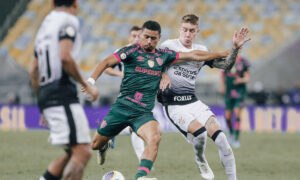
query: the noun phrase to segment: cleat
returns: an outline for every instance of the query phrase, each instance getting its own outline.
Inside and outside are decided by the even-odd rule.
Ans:
[[[107,144],[105,145],[103,149],[99,150],[101,149],[98,150],[97,157],[97,162],[99,165],[103,165],[105,161],[106,157],[107,150],[109,149],[112,143],[112,140],[109,140]]]
[[[148,178],[144,176],[137,179],[138,180],[159,180],[156,178]]]
[[[214,179],[214,175],[206,160],[206,159],[202,162],[201,162],[197,160],[196,159],[197,166],[198,164],[198,169],[203,179],[208,180],[212,180]]]
[[[240,148],[240,142],[237,140],[236,140],[232,143],[232,147],[235,148]]]

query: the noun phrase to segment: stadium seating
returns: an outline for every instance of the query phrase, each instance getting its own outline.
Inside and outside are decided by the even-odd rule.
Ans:
[[[163,28],[162,40],[177,37],[177,32],[178,22],[181,16],[188,13],[195,13],[201,17],[201,23],[200,27],[201,31],[199,42],[207,45],[213,50],[219,50],[230,47],[231,41],[231,37],[234,30],[239,28],[244,25],[251,29],[252,42],[245,49],[244,55],[253,61],[266,58],[270,51],[275,50],[282,45],[280,42],[290,40],[294,34],[299,34],[300,20],[299,21],[300,10],[300,3],[294,0],[284,2],[279,0],[266,0],[262,1],[254,0],[241,1],[237,0],[222,0],[218,1],[214,0],[192,1],[187,2],[183,0],[157,0],[153,1],[141,0],[117,0],[113,1],[107,0],[79,0],[83,39],[85,44],[80,56],[81,64],[82,69],[87,72],[93,68],[96,62],[112,52],[119,47],[126,45],[128,32],[132,25],[141,25],[146,19],[153,19],[159,21]],[[9,48],[9,54],[24,67],[28,68],[33,49],[34,36],[39,25],[44,16],[51,10],[51,0],[33,0],[28,6],[26,11],[19,19],[2,43],[1,46]],[[280,16],[283,14],[287,16]]]
[[[200,28],[201,32],[197,41],[208,46],[212,50],[223,50],[230,47],[233,32],[243,26],[250,27],[252,40],[243,50],[243,55],[247,57],[252,63],[260,63],[287,43],[300,35],[300,2],[296,0],[283,1],[279,0],[201,0],[203,1],[193,0],[188,1],[182,0],[155,0],[151,1],[143,0],[79,0],[80,8],[79,14],[81,25],[81,32],[83,39],[83,46],[79,58],[81,68],[87,75],[91,72],[97,63],[118,48],[127,44],[127,36],[132,25],[141,25],[145,20],[152,19],[159,21],[162,26],[162,40],[170,38],[176,38],[178,35],[178,26],[181,16],[188,13],[195,13],[201,17],[201,21]],[[17,21],[1,44],[0,48],[7,48],[10,56],[27,69],[29,68],[33,51],[34,36],[42,20],[51,9],[51,0],[32,0],[29,4],[25,13]],[[215,80],[219,72],[215,70],[205,70],[204,74],[200,80],[207,81]],[[104,79],[110,78],[105,76]]]

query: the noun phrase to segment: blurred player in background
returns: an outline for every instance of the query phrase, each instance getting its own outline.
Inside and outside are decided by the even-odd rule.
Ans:
[[[38,31],[35,42],[35,56],[30,74],[31,83],[34,90],[38,97],[38,104],[41,111],[50,128],[50,135],[49,140],[52,145],[62,147],[65,151],[64,155],[52,161],[44,175],[40,177],[40,180],[56,180],[60,179],[71,180],[78,180],[82,179],[84,169],[91,156],[89,127],[86,116],[82,107],[79,103],[77,95],[76,81],[80,83],[85,88],[87,93],[91,96],[89,100],[96,100],[98,96],[98,92],[96,88],[85,82],[79,71],[74,59],[78,54],[80,48],[79,21],[75,15],[78,9],[78,5],[76,0],[53,0],[54,8],[46,17],[42,23]]]
[[[94,136],[92,142],[92,149],[104,152],[107,146],[107,142],[113,137],[119,134],[125,127],[130,126],[146,143],[146,145],[135,179],[140,180],[146,179],[153,180],[157,178],[146,178],[156,158],[161,136],[161,131],[158,122],[154,119],[152,111],[154,106],[155,98],[161,78],[161,73],[164,68],[172,63],[179,63],[188,59],[202,61],[209,61],[218,58],[227,57],[228,51],[220,53],[213,53],[197,50],[190,52],[179,53],[171,50],[160,50],[156,48],[161,36],[161,27],[156,21],[146,21],[143,25],[139,44],[125,46],[99,63],[94,71],[88,81],[93,84],[104,71],[108,67],[110,67],[119,62],[122,61],[124,65],[124,77],[122,80],[121,92],[115,103],[111,107],[110,111],[100,124],[97,131]]]
[[[144,142],[135,132],[131,131],[133,130],[129,127],[124,130],[130,133],[131,135],[131,140],[133,148],[136,154],[139,161],[141,160],[141,156],[144,151]],[[122,78],[123,78],[124,74],[123,75],[124,66],[122,62],[118,62],[118,63],[111,67],[108,67],[104,72],[110,75],[114,76],[118,76]],[[128,39],[129,45],[133,45],[138,43],[140,35],[142,31],[142,29],[141,28],[137,26],[133,26],[130,30],[130,35],[129,33]],[[105,156],[106,154],[105,152],[98,160],[99,164],[103,164],[105,160]],[[111,146],[113,149],[114,145],[114,141],[115,141],[113,137],[112,142],[113,142]],[[117,70],[116,68],[117,66]]]
[[[220,126],[215,116],[208,106],[201,102],[195,95],[195,86],[196,78],[202,67],[206,65],[222,69],[231,69],[235,62],[239,48],[250,39],[247,38],[248,29],[242,28],[239,33],[235,33],[233,40],[233,47],[228,57],[211,61],[202,62],[192,61],[172,65],[165,70],[165,72],[171,80],[171,85],[169,89],[164,90],[168,84],[164,82],[164,76],[160,85],[162,89],[158,95],[158,99],[164,106],[164,112],[169,119],[192,145],[196,154],[196,162],[201,175],[203,178],[209,180],[214,179],[214,175],[206,160],[204,153],[206,146],[207,133],[212,138],[219,149],[219,155],[229,180],[236,180],[236,167],[234,155],[224,133],[220,130]],[[179,38],[177,39],[168,40],[162,43],[161,47],[181,52],[188,52],[194,50],[199,50],[208,51],[207,47],[202,45],[193,43],[199,31],[199,18],[193,14],[189,14],[182,17],[181,24],[179,30]]]
[[[226,121],[229,131],[229,141],[235,149],[240,147],[239,137],[240,133],[240,123],[241,111],[244,104],[246,93],[246,85],[250,79],[249,69],[249,65],[248,61],[244,58],[239,55],[235,64],[231,70],[226,70],[221,74],[220,94],[224,94],[225,106],[225,117]],[[233,110],[236,116],[234,127],[232,121],[232,120]]]

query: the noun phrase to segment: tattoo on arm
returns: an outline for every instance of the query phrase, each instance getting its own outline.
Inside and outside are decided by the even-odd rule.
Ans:
[[[225,58],[221,58],[213,60],[212,66],[216,68],[227,70],[229,70],[233,67],[234,63],[235,63],[239,48],[232,48],[232,49],[229,55]]]

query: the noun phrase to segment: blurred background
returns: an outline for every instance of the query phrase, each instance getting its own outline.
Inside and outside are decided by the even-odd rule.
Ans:
[[[277,106],[281,108],[292,106],[299,107],[300,99],[300,0],[294,0],[156,0],[78,0],[80,7],[79,15],[83,45],[77,60],[84,77],[88,78],[94,68],[98,63],[117,49],[127,44],[127,37],[132,26],[136,25],[140,26],[147,20],[152,19],[158,21],[162,27],[162,36],[161,41],[178,37],[178,28],[181,17],[186,14],[193,13],[201,18],[199,35],[196,42],[207,46],[213,51],[220,51],[230,47],[232,43],[232,36],[234,31],[239,29],[243,26],[249,27],[252,40],[243,48],[241,55],[250,62],[250,82],[248,86],[248,96],[246,101],[247,105],[270,107]],[[52,10],[52,0],[11,0],[0,2],[0,89],[0,104],[16,104],[27,105],[36,104],[36,99],[30,86],[28,71],[30,67],[33,55],[34,37],[43,19]],[[224,106],[223,97],[219,94],[220,70],[204,68],[197,79],[197,95],[205,104]],[[96,83],[100,90],[100,99],[92,104],[88,103],[80,92],[81,101],[87,105],[95,107],[102,106],[108,106],[113,103],[119,91],[121,79],[104,74]],[[293,116],[299,120],[299,112],[295,111]]]
[[[130,28],[134,25],[142,25],[144,21],[151,19],[157,20],[162,26],[162,41],[177,37],[180,18],[187,13],[193,13],[201,17],[200,28],[201,32],[197,39],[198,43],[206,45],[213,51],[219,51],[231,47],[233,31],[245,26],[249,27],[252,39],[243,50],[242,54],[250,63],[251,80],[248,86],[249,94],[246,104],[278,104],[283,105],[300,104],[300,51],[300,0],[200,0],[155,0],[151,1],[143,0],[79,0],[80,8],[79,14],[81,25],[81,31],[83,39],[83,45],[80,55],[77,59],[84,76],[88,77],[96,64],[117,49],[127,44],[127,38]],[[0,58],[1,62],[0,71],[0,103],[8,103],[13,101],[24,104],[31,104],[37,102],[29,85],[28,70],[30,66],[33,54],[34,37],[42,20],[52,8],[51,0],[12,0],[0,2]],[[222,104],[223,100],[218,93],[220,74],[219,70],[204,68],[198,78],[197,93],[203,101],[209,104]],[[119,91],[120,78],[104,75],[97,83],[101,90],[101,97],[95,105],[106,105],[112,103]]]

